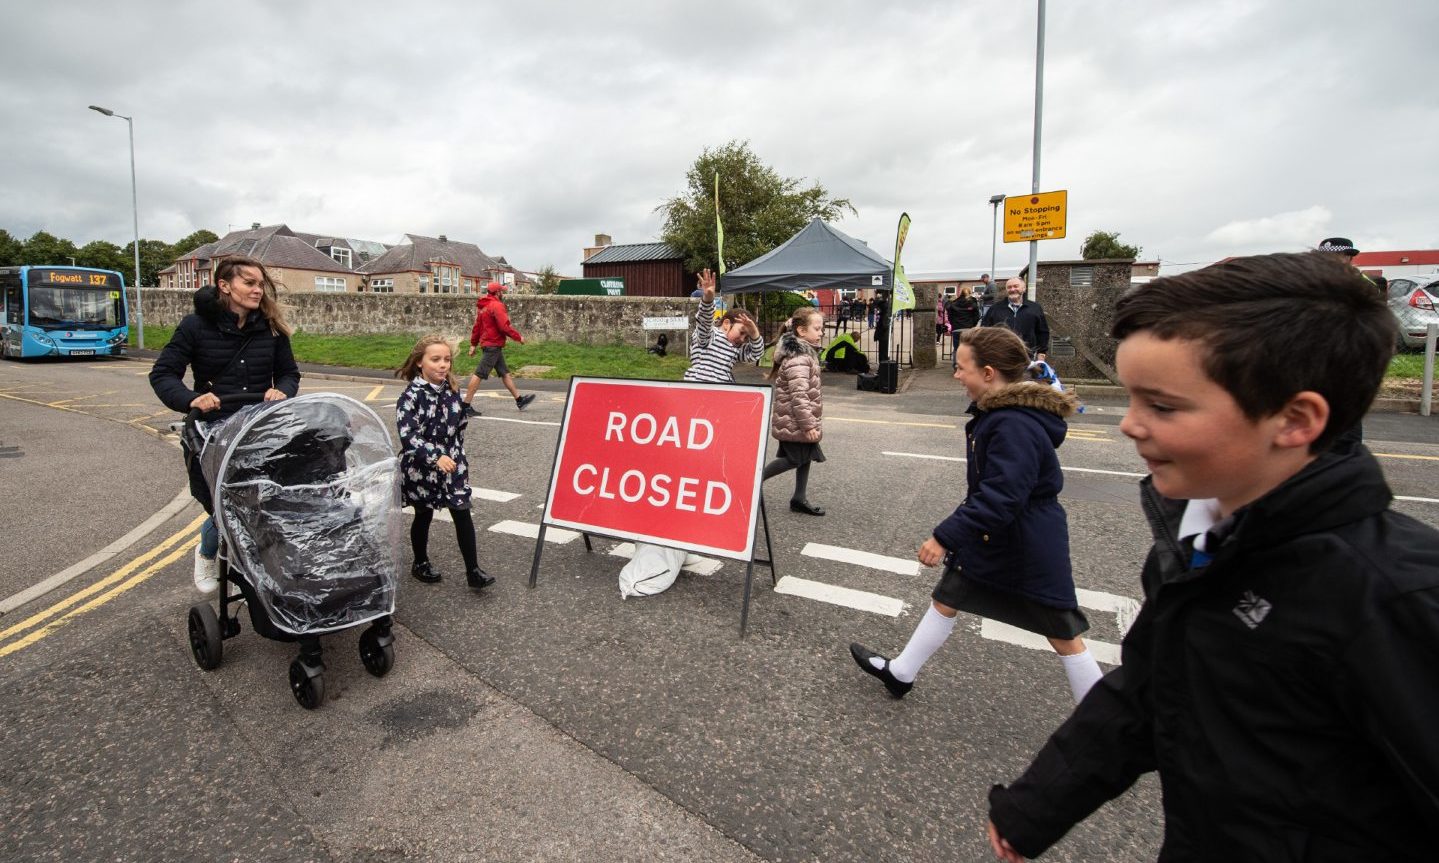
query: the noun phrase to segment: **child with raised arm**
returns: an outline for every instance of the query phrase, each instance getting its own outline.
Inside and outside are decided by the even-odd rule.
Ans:
[[[717,334],[714,320],[716,276],[707,268],[699,276],[701,299],[689,348],[690,367],[682,378],[687,381],[726,383],[734,383],[733,368],[737,362],[756,363],[763,357],[764,341],[755,322],[745,311],[738,309],[729,310],[721,317]]]
[[[1120,427],[1151,472],[1141,483],[1141,502],[1155,539],[1141,573],[1145,602],[1122,643],[1122,664],[1100,680],[1014,784],[991,789],[989,837],[995,856],[1011,862],[1038,855],[1145,772],[1159,772],[1166,826],[1160,861],[1433,861],[1439,837],[1439,532],[1389,508],[1392,496],[1378,461],[1362,444],[1334,442],[1368,410],[1394,353],[1396,322],[1371,285],[1351,267],[1314,252],[1239,258],[1144,285],[1119,300],[1111,333],[1119,342],[1115,366],[1131,401]]]
[[[415,514],[411,529],[413,559],[412,576],[425,583],[439,582],[442,577],[428,559],[428,536],[435,509],[444,508],[450,512],[466,571],[467,584],[477,591],[495,582],[478,564],[474,526],[470,513],[471,497],[463,436],[470,416],[463,408],[451,370],[453,355],[449,342],[441,336],[427,336],[419,340],[395,376],[411,381],[396,403],[397,428],[401,446],[401,488],[403,504],[413,506]]]
[[[960,609],[1045,636],[1060,659],[1076,703],[1102,674],[1080,637],[1090,626],[1078,607],[1070,560],[1067,516],[1057,497],[1064,483],[1056,451],[1068,432],[1065,418],[1075,411],[1075,397],[1030,378],[1028,349],[1018,336],[1004,328],[972,328],[961,332],[955,376],[970,394],[972,419],[966,424],[967,494],[959,506],[920,547],[917,558],[925,566],[946,565],[928,609],[901,653],[890,660],[856,643],[850,645],[851,656],[863,671],[879,679],[893,698],[902,698],[912,687],[919,670],[950,636]]]

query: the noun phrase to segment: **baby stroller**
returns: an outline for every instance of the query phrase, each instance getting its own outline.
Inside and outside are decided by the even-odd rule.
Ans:
[[[392,620],[401,543],[397,458],[385,424],[366,405],[339,394],[319,393],[245,407],[217,427],[207,428],[195,410],[187,417],[181,438],[189,458],[197,451],[220,537],[218,613],[209,600],[192,605],[188,617],[188,637],[196,664],[208,671],[221,665],[224,641],[240,633],[239,604],[246,604],[254,631],[271,640],[298,642],[299,654],[289,667],[290,687],[298,703],[311,710],[325,700],[320,635],[369,624],[359,638],[359,654],[366,670],[379,678],[393,666]]]

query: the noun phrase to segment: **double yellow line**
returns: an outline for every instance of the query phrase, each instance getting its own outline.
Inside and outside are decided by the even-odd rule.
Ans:
[[[7,643],[0,644],[0,658],[30,646],[82,615],[88,613],[145,581],[161,570],[185,556],[199,542],[195,532],[205,517],[201,515],[184,528],[162,541],[155,547],[127,563],[110,575],[17,624],[0,631],[0,642],[15,638]]]

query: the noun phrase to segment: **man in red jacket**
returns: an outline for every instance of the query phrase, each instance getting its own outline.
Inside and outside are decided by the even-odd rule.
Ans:
[[[492,370],[500,376],[501,381],[513,397],[519,410],[524,410],[535,398],[534,393],[520,396],[503,356],[503,349],[507,338],[523,344],[524,339],[511,325],[507,310],[499,296],[507,287],[494,281],[487,284],[486,293],[477,300],[477,314],[470,340],[469,356],[474,356],[477,344],[483,349],[481,361],[469,379],[463,401],[465,411],[470,415],[479,414],[471,404],[482,380],[486,380]]]

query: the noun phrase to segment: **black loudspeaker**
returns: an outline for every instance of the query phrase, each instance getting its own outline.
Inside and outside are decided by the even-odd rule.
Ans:
[[[857,389],[861,391],[869,391],[876,392],[880,391],[879,376],[874,373],[862,373],[856,376],[857,385]]]
[[[878,366],[879,391],[888,394],[893,394],[897,391],[898,371],[898,363],[894,361],[881,361]]]

